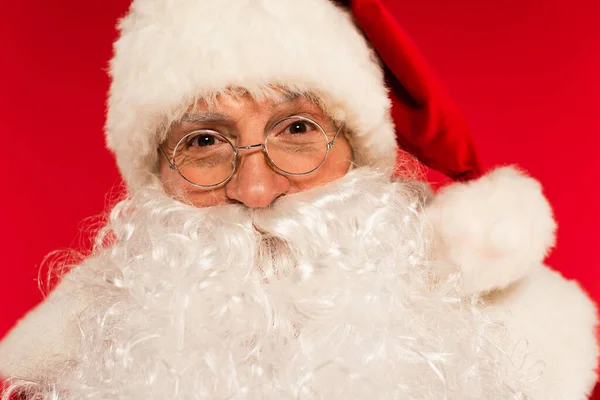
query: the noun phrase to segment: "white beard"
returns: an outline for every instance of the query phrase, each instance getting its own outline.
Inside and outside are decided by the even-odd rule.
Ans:
[[[332,184],[278,200],[267,210],[250,210],[237,204],[200,209],[174,201],[159,191],[148,190],[116,206],[102,241],[114,234],[115,240],[81,265],[70,278],[90,302],[78,319],[80,350],[70,362],[56,366],[37,382],[22,383],[21,388],[37,399],[431,399],[527,399],[525,379],[505,354],[512,350],[502,343],[502,327],[484,318],[475,299],[460,299],[456,294],[456,279],[433,280],[429,230],[421,215],[424,193],[414,184],[389,180],[367,169],[357,169]]]

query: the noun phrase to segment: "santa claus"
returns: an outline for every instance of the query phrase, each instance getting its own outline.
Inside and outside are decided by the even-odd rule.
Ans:
[[[96,241],[94,253],[67,272],[53,292],[0,343],[0,373],[9,380],[3,398],[52,399],[369,399],[586,399],[594,385],[598,348],[594,335],[597,311],[579,287],[542,264],[547,251],[553,245],[555,224],[539,184],[518,169],[505,166],[480,178],[477,158],[463,122],[432,79],[416,49],[377,0],[356,0],[349,6],[325,0],[135,0],[122,22],[110,70],[112,81],[108,103],[107,142],[128,185],[129,197],[116,205]],[[433,194],[410,163],[397,169],[398,146],[427,164],[460,181]]]

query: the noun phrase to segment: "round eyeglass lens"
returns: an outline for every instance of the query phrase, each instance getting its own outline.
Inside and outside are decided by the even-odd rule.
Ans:
[[[192,132],[185,136],[178,142],[174,151],[173,160],[180,174],[189,182],[193,184],[208,187],[218,185],[226,180],[232,175],[234,168],[235,150],[232,144],[223,136],[216,132],[207,130]]]
[[[266,150],[269,158],[274,167],[285,173],[293,175],[304,175],[313,172],[323,164],[327,156],[329,139],[321,126],[315,122],[309,119],[301,117],[291,117],[278,122],[270,131],[266,139],[265,144]]]

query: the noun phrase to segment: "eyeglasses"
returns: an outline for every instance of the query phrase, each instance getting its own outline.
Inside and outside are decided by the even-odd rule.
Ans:
[[[321,125],[310,118],[299,116],[290,116],[279,121],[269,130],[264,142],[245,146],[236,146],[224,135],[217,131],[209,129],[202,129],[193,131],[187,134],[178,141],[173,150],[171,159],[161,147],[158,148],[168,162],[170,169],[178,172],[186,181],[195,186],[208,189],[221,186],[228,182],[234,174],[238,166],[238,157],[240,150],[246,150],[261,148],[270,166],[277,171],[283,174],[293,176],[303,176],[313,173],[323,165],[331,148],[333,148],[335,140],[342,129],[343,124],[337,129],[331,140]]]

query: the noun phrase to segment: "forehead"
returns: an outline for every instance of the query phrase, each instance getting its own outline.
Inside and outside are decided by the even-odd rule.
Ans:
[[[189,107],[178,122],[207,122],[226,119],[231,120],[236,120],[250,116],[255,116],[263,115],[268,116],[280,112],[301,112],[316,113],[320,114],[324,113],[316,97],[310,94],[301,94],[284,91],[272,91],[271,93],[254,96],[246,92],[241,93],[235,92],[220,93],[212,98],[199,100],[197,103]]]

